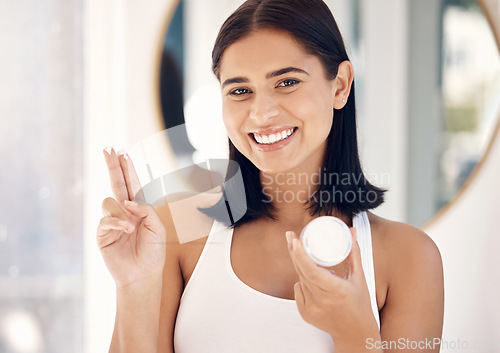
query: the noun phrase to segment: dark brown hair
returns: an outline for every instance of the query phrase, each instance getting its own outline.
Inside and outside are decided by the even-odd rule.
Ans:
[[[212,54],[212,69],[220,82],[220,67],[222,57],[227,47],[251,33],[264,28],[280,29],[289,32],[303,47],[306,52],[319,58],[322,64],[328,79],[334,79],[337,75],[339,63],[349,60],[340,31],[332,14],[327,5],[322,0],[247,0],[224,22],[217,37]],[[360,163],[357,142],[357,137],[354,81],[347,102],[342,109],[334,111],[334,118],[327,142],[327,147],[322,171],[329,176],[334,175],[350,179],[347,184],[338,178],[332,181],[330,177],[324,179],[330,182],[320,184],[316,192],[306,203],[312,215],[332,215],[334,208],[347,217],[352,217],[362,211],[375,208],[384,202],[385,190],[372,185],[364,176]],[[235,147],[229,139],[229,158],[237,163],[241,169],[245,190],[246,199],[230,205],[222,197],[219,203],[210,208],[200,209],[204,213],[233,227],[240,225],[263,216],[276,220],[275,209],[262,190],[258,168],[242,154]],[[228,174],[234,175],[234,171],[228,172],[224,186],[226,194],[233,192],[237,194]],[[219,217],[221,209],[226,207],[231,219],[230,225]],[[317,195],[331,195],[329,202],[318,202]],[[355,194],[355,200],[347,196]]]

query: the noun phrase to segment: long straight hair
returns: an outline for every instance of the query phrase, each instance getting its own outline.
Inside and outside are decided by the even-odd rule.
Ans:
[[[217,37],[212,54],[212,70],[220,82],[220,66],[222,57],[227,47],[246,36],[260,29],[269,28],[287,31],[300,43],[306,52],[319,58],[323,66],[328,79],[332,80],[337,76],[339,64],[345,60],[349,60],[341,34],[334,18],[327,5],[322,0],[247,0],[224,22]],[[372,185],[363,174],[359,158],[357,136],[354,81],[347,102],[343,108],[333,112],[334,118],[327,140],[327,144],[322,171],[327,177],[321,178],[317,189],[305,204],[311,215],[331,215],[335,210],[350,218],[363,211],[375,208],[384,202],[384,194],[387,190]],[[213,207],[199,209],[205,214],[222,222],[227,226],[235,227],[264,216],[277,221],[276,209],[264,193],[260,182],[259,169],[240,152],[229,139],[229,158],[240,166],[247,199],[231,204],[231,210],[223,196]],[[243,215],[238,219],[231,218],[230,224],[224,219],[220,219],[221,209],[227,209],[228,213]],[[228,174],[234,175],[234,171],[226,174],[225,193],[237,192]]]

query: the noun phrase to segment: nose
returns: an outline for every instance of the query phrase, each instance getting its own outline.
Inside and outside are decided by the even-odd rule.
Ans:
[[[279,115],[280,111],[278,104],[274,98],[270,94],[262,92],[254,94],[250,115],[251,118],[260,122],[265,122],[271,118]]]

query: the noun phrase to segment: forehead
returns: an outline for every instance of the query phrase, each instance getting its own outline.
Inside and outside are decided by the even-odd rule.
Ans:
[[[270,71],[286,67],[299,67],[309,72],[318,69],[319,59],[316,57],[307,53],[299,42],[288,32],[282,30],[272,29],[260,29],[242,38],[229,46],[225,50],[221,60],[221,81],[225,78],[244,75],[249,77],[253,75],[263,76]]]

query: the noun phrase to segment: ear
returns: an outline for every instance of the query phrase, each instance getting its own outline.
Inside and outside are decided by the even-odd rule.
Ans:
[[[334,108],[338,110],[342,109],[345,105],[348,99],[354,77],[352,65],[349,61],[346,60],[339,64],[338,71],[337,75],[335,79],[335,89],[334,104]]]

